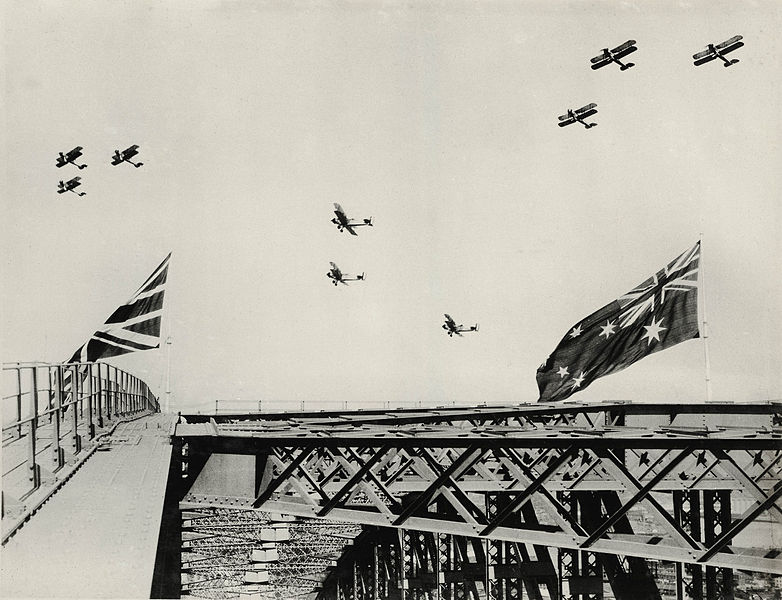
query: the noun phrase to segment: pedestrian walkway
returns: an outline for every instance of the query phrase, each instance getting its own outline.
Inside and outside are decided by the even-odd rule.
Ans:
[[[56,492],[10,539],[1,551],[1,571],[0,596],[4,598],[149,598],[171,453],[169,434],[174,415],[153,414],[118,426],[114,432],[61,489]]]

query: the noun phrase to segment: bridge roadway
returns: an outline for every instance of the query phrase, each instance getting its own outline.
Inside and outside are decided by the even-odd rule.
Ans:
[[[175,416],[157,413],[120,424],[65,485],[60,488],[9,540],[2,550],[0,596],[4,598],[41,597],[76,598],[142,598],[150,595],[171,451],[169,435]]]

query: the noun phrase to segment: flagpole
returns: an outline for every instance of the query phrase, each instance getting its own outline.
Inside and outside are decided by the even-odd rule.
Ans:
[[[166,382],[164,413],[170,413],[170,396],[171,392],[170,387],[170,363],[171,355],[172,337],[169,335],[166,340],[167,352]]]
[[[166,305],[167,319],[167,327],[168,331],[166,341],[167,354],[166,365],[166,384],[164,410],[165,414],[170,412],[170,398],[171,394],[170,383],[170,377],[171,371],[170,367],[171,363],[171,353],[172,341],[171,330],[172,326],[171,309],[171,299],[170,294]]]
[[[705,276],[703,254],[703,234],[701,233],[699,237],[700,255],[700,276],[702,320],[703,325],[702,330],[705,365],[706,399],[707,403],[712,401],[712,393],[710,369],[710,360],[708,340],[708,326],[706,310],[706,295]]]

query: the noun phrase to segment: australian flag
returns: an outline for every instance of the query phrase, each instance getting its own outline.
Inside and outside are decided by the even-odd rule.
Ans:
[[[585,388],[598,378],[619,371],[650,354],[690,339],[699,337],[697,292],[700,246],[700,241],[661,270],[627,293],[579,322],[569,330],[543,365],[538,369],[536,378],[540,394],[539,402],[560,401]]]

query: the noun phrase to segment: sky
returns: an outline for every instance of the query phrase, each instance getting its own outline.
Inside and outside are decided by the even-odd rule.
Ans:
[[[782,400],[782,224],[780,219],[782,3],[772,1],[293,2],[207,1],[60,2],[33,0],[3,3],[2,241],[0,358],[4,361],[65,361],[172,251],[163,331],[172,346],[108,360],[138,375],[164,395],[168,359],[173,410],[245,409],[322,408],[536,402],[535,372],[572,325],[644,280],[703,237],[701,291],[705,299],[713,401]],[[651,356],[571,397],[575,401],[702,402],[706,400],[704,341],[692,340]],[[693,53],[738,34],[745,36],[736,66],[692,65]],[[588,59],[631,38],[638,42],[634,68],[590,70]],[[557,115],[591,102],[598,103],[597,128],[557,127]],[[330,224],[335,201],[353,218],[372,217],[374,225],[351,237]],[[325,276],[332,260],[348,273],[366,272],[366,281],[335,288]],[[56,153],[83,145],[86,170],[54,168]],[[138,143],[143,167],[110,166],[112,151]],[[480,323],[480,332],[450,339],[440,327],[445,312],[464,324]],[[86,196],[56,194],[58,179],[80,175]]]

